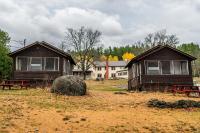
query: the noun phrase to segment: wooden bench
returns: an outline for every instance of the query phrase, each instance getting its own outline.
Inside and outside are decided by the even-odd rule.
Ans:
[[[200,93],[199,86],[187,85],[173,85],[172,92],[175,96],[176,93],[185,94],[189,97],[190,95],[195,93],[198,94],[199,98],[200,97]]]
[[[22,90],[23,87],[27,89],[29,86],[30,88],[30,84],[23,84],[19,85]]]
[[[15,85],[11,84],[0,84],[0,86],[2,86],[3,91],[5,88],[5,87],[9,88],[10,91],[12,86],[13,87]]]
[[[8,87],[10,90],[12,86],[13,88],[14,86],[19,87],[22,89],[22,88],[26,88],[27,89],[30,85],[30,81],[26,80],[3,80],[5,81],[1,84],[0,85],[1,86],[2,86],[4,91],[5,87]]]

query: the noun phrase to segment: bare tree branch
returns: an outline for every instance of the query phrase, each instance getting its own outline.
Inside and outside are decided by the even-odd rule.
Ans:
[[[76,54],[76,59],[79,63],[76,64],[81,68],[81,69],[84,76],[84,80],[86,77],[86,73],[90,68],[93,63],[93,58],[95,55],[94,49],[100,41],[101,32],[97,30],[93,31],[92,29],[81,27],[81,28],[77,30],[70,28],[67,30],[66,34],[66,38],[68,47],[72,47]]]
[[[175,47],[177,43],[178,44],[179,43],[178,38],[177,39],[176,35],[169,35],[165,34],[167,33],[165,29],[164,30],[156,31],[158,32],[148,34],[145,38],[144,41],[144,43],[147,45],[151,45],[149,46],[153,47],[157,45],[169,45]]]

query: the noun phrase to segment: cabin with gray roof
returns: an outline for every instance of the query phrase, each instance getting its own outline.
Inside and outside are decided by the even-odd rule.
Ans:
[[[71,55],[63,51],[48,43],[43,41],[41,42],[37,41],[33,43],[15,51],[11,53],[10,52],[10,56],[13,58],[13,66],[12,79],[17,80],[53,80],[58,77],[64,75],[72,75],[72,70],[75,63]]]
[[[170,89],[172,85],[193,85],[192,68],[191,64],[196,58],[177,49],[167,45],[163,46],[159,45],[137,56],[130,61],[126,66],[127,69],[128,67],[128,90],[153,91],[166,91]]]

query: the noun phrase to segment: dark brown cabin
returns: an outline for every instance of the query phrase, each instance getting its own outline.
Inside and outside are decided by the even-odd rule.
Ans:
[[[53,80],[59,76],[64,75],[72,75],[72,70],[75,63],[73,59],[70,55],[63,51],[55,47],[50,44],[43,41],[44,42],[37,42],[33,43],[11,53],[10,55],[13,59],[13,68],[12,79],[17,80]]]
[[[181,51],[167,45],[163,46],[159,45],[145,52],[134,58],[128,63],[126,67],[128,67],[128,90],[133,90],[146,91],[150,90],[155,91],[166,91],[173,85],[193,85],[193,81],[192,72],[191,62],[196,59],[196,58]]]

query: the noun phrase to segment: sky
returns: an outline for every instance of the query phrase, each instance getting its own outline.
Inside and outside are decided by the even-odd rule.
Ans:
[[[67,28],[73,28],[77,29],[83,26],[101,31],[102,35],[101,40],[105,47],[110,46],[122,46],[126,44],[132,44],[137,41],[143,40],[146,35],[166,28],[168,34],[175,34],[179,39],[180,43],[186,43],[191,42],[200,43],[200,0],[0,0],[0,29],[8,32],[11,38],[11,45],[17,47],[22,47],[15,41],[26,39],[28,44],[29,44],[35,41],[46,41],[57,46],[64,40],[66,34]]]

